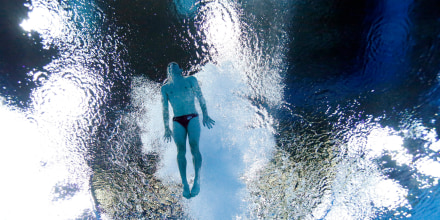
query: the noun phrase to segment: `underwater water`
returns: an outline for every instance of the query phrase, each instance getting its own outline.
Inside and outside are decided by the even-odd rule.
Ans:
[[[18,0],[3,2],[0,12],[0,156],[2,179],[0,185],[1,219],[436,219],[440,218],[440,145],[439,138],[440,76],[440,2],[433,0],[375,0],[371,1],[327,0],[267,0],[229,1],[225,0],[113,1]],[[166,77],[166,65],[173,60],[179,63],[186,74],[197,77],[207,104],[209,114],[217,122],[213,129],[202,128],[200,147],[203,158],[200,195],[189,200],[183,198],[174,143],[165,143],[160,91]],[[189,183],[194,177],[192,163],[188,162]],[[191,161],[189,149],[186,160]]]

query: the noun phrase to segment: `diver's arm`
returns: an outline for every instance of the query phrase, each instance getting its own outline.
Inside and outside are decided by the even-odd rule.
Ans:
[[[165,141],[169,142],[171,139],[171,134],[172,134],[171,130],[169,126],[169,111],[168,96],[165,90],[164,85],[161,89],[162,99],[163,117],[165,132],[164,137]]]
[[[200,106],[202,110],[203,116],[203,125],[209,128],[210,130],[215,123],[215,121],[211,119],[208,115],[208,111],[207,109],[206,102],[201,91],[201,89],[196,78],[194,77],[190,77],[192,85],[193,83],[195,93],[197,98],[199,101]]]
[[[194,87],[194,91],[197,98],[199,102],[204,117],[207,116],[208,116],[208,110],[207,112],[206,102],[201,91],[201,89],[196,78],[195,77],[191,77],[191,83]]]

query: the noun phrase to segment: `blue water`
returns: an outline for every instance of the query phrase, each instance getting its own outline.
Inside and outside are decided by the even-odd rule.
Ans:
[[[440,156],[439,127],[440,5],[436,0],[330,1],[276,0],[230,1],[100,1],[64,1],[6,1],[0,10],[0,155],[2,179],[0,186],[2,209],[0,219],[434,219],[440,218],[439,200]],[[184,69],[186,75],[194,75],[199,81],[211,116],[217,123],[212,130],[203,128],[200,143],[203,160],[200,195],[188,201],[182,197],[174,143],[164,143],[160,88],[166,77],[166,64],[176,60]],[[188,163],[190,184],[194,175],[192,164]]]

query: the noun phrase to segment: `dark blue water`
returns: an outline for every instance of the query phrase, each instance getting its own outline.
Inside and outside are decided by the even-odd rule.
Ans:
[[[440,219],[439,198],[440,143],[439,138],[440,3],[433,0],[384,0],[380,1],[304,0],[201,1],[191,0],[159,1],[59,1],[3,1],[0,14],[0,126],[2,181],[0,185],[2,212],[0,219],[334,219]],[[213,130],[202,130],[201,149],[203,158],[202,175],[202,191],[198,197],[188,200],[182,197],[174,145],[162,142],[163,126],[159,90],[166,77],[166,64],[177,61],[188,75],[194,75],[200,83],[211,115],[217,123]]]

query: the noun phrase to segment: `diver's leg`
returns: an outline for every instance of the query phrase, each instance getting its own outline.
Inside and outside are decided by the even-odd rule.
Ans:
[[[188,185],[186,174],[186,167],[187,163],[185,155],[186,153],[186,136],[187,136],[185,128],[182,125],[175,121],[173,121],[173,138],[177,147],[177,158],[178,166],[183,186],[183,196],[186,198],[190,198],[189,183]]]
[[[188,135],[190,147],[193,158],[193,162],[195,170],[195,177],[193,186],[191,190],[191,196],[193,197],[199,194],[200,190],[200,173],[202,162],[202,157],[199,148],[199,143],[201,128],[200,129],[199,117],[198,117],[191,119],[188,126]]]

